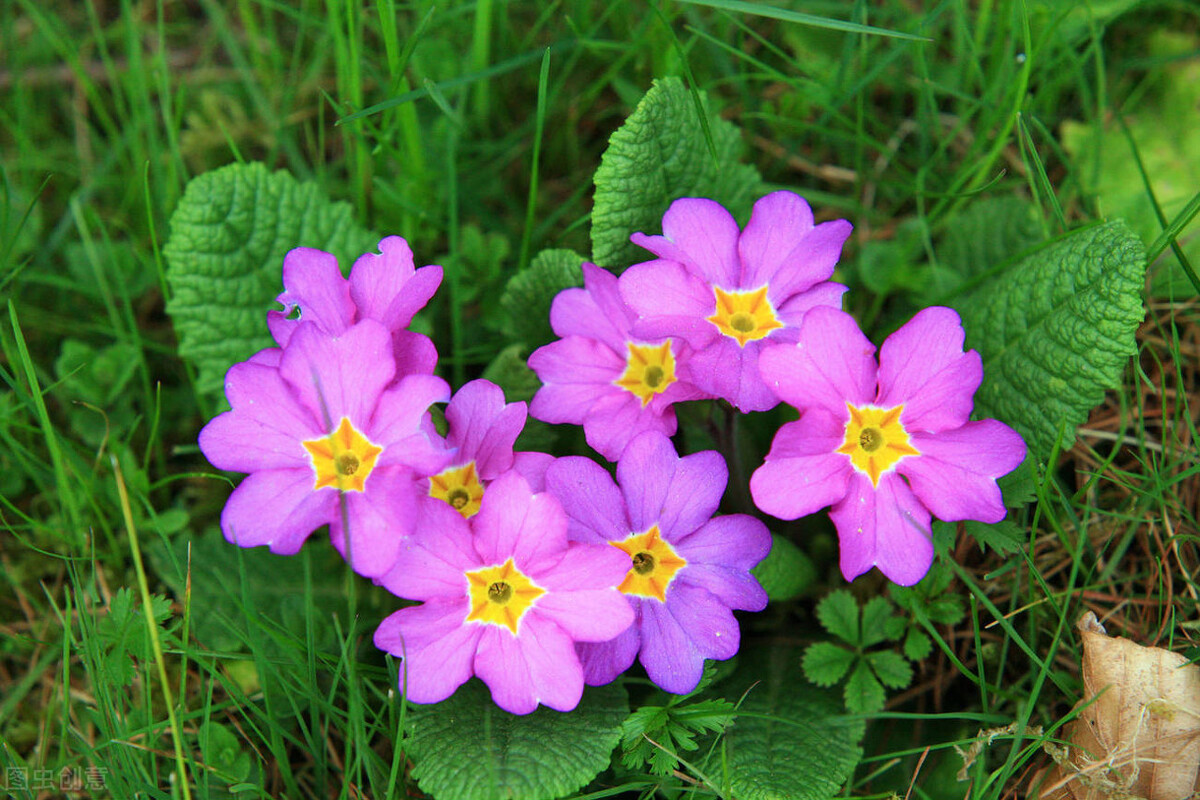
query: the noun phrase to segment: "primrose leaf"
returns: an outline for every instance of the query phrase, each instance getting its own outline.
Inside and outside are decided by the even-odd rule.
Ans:
[[[872,713],[882,709],[885,701],[885,693],[883,688],[872,672],[866,660],[860,660],[851,674],[844,688],[844,697],[846,708],[855,713]]]
[[[800,673],[798,652],[794,647],[774,646],[742,653],[739,669],[731,679],[730,690],[746,692],[735,723],[724,732],[724,750],[717,748],[704,766],[706,774],[716,777],[728,775],[729,787],[718,795],[745,800],[823,800],[838,795],[841,785],[849,778],[862,753],[858,745],[865,728],[861,721],[844,720],[842,705],[834,693],[807,684]]]
[[[583,285],[582,265],[584,258],[570,249],[547,249],[538,253],[527,267],[510,278],[500,299],[500,303],[508,314],[510,331],[515,339],[533,348],[549,342],[556,338],[549,321],[550,306],[555,296],[562,290]]]
[[[816,609],[816,616],[823,627],[831,634],[850,644],[857,645],[860,639],[859,610],[853,596],[848,590],[840,589],[832,592],[820,601]]]
[[[660,234],[662,216],[673,200],[683,197],[705,197],[719,202],[740,220],[762,189],[762,180],[754,167],[738,163],[743,148],[739,128],[709,111],[704,94],[700,93],[715,155],[710,148],[693,96],[681,80],[671,77],[657,80],[622,126],[612,135],[593,179],[596,187],[591,223],[592,260],[599,265],[619,269],[652,257],[629,241],[631,233]]]
[[[772,547],[767,557],[751,570],[751,574],[758,580],[772,602],[779,602],[796,598],[810,588],[816,579],[816,568],[811,559],[804,552],[788,539],[772,532]]]
[[[170,235],[163,248],[171,294],[165,309],[172,318],[179,341],[179,353],[197,367],[197,384],[200,391],[220,391],[226,369],[272,343],[266,327],[266,312],[277,307],[273,300],[282,290],[281,273],[284,254],[301,245],[335,253],[345,270],[356,256],[374,249],[379,240],[354,222],[349,204],[328,201],[316,184],[299,182],[285,171],[271,173],[260,163],[230,165],[200,175],[190,181],[170,220]]]
[[[832,686],[842,679],[857,659],[857,654],[831,642],[818,642],[809,646],[805,651],[802,663],[803,670],[809,681],[819,686],[826,687]]]
[[[941,269],[934,272],[933,295],[938,296],[948,294],[967,281],[981,276],[1037,245],[1045,239],[1035,208],[1028,200],[1014,195],[978,199],[959,215],[936,249]]]
[[[561,797],[582,787],[608,766],[610,756],[621,735],[621,725],[629,713],[626,691],[619,683],[587,688],[577,709],[565,714],[543,707],[527,715],[513,715],[495,706],[485,685],[474,679],[458,689],[452,697],[438,704],[412,706],[408,713],[408,756],[416,763],[412,773],[422,790],[438,800],[487,800],[509,798],[540,800]]]
[[[1130,355],[1136,352],[1134,334],[1144,315],[1141,297],[1145,271],[1145,246],[1122,221],[1116,221],[1075,231],[1031,253],[983,283],[956,303],[966,330],[968,347],[977,349],[982,356],[985,379],[975,399],[975,415],[1000,419],[1018,429],[1033,452],[1047,457],[1063,428],[1063,448],[1073,443],[1075,427],[1085,420],[1089,411],[1102,400],[1105,390],[1116,385]]]

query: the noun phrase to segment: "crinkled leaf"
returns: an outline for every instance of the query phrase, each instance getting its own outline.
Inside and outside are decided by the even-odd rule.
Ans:
[[[1045,240],[1035,207],[1026,199],[1013,195],[978,199],[957,217],[936,248],[939,266],[932,274],[930,297],[939,297],[951,293],[968,281],[999,267]]]
[[[559,292],[567,288],[582,286],[583,280],[581,268],[584,258],[570,249],[546,249],[536,255],[528,267],[510,278],[499,301],[508,314],[508,327],[512,336],[532,349],[556,339],[549,321],[549,314],[552,301]]]
[[[830,687],[842,679],[856,660],[856,653],[830,642],[818,642],[811,645],[805,650],[802,665],[804,673],[809,681],[819,686]]]
[[[767,557],[751,570],[752,575],[758,580],[772,602],[778,602],[792,599],[801,595],[816,581],[816,569],[811,559],[787,538],[772,533],[772,547]]]
[[[724,796],[746,800],[824,800],[835,795],[852,772],[861,754],[859,744],[865,728],[861,721],[844,720],[842,707],[834,693],[807,684],[800,673],[798,649],[779,645],[743,652],[742,662],[725,695],[730,698],[740,696],[731,692],[747,691],[734,724],[724,732],[724,750],[718,747],[704,768],[709,777],[729,776],[729,786]]]
[[[316,184],[299,182],[284,171],[270,173],[262,163],[233,164],[198,176],[189,183],[170,221],[170,235],[163,249],[168,264],[167,275],[172,295],[166,306],[179,340],[179,354],[195,364],[200,391],[219,391],[227,368],[272,343],[266,328],[266,312],[275,307],[274,298],[282,291],[281,274],[284,255],[294,247],[307,246],[335,253],[344,269],[361,253],[373,250],[379,241],[355,222],[349,204],[327,200]]]
[[[710,151],[693,96],[681,80],[672,77],[657,80],[622,126],[612,134],[594,178],[596,189],[591,220],[592,260],[599,265],[621,269],[651,256],[628,240],[632,233],[660,234],[662,216],[672,201],[686,196],[712,198],[741,219],[763,186],[756,168],[738,163],[743,148],[739,128],[704,108],[716,156]]]
[[[528,366],[526,362],[527,348],[522,344],[513,344],[501,350],[485,369],[481,377],[494,383],[504,391],[507,402],[529,401],[542,384],[536,375]]]
[[[1122,221],[1116,221],[1072,232],[1029,255],[983,283],[957,303],[967,334],[967,346],[977,349],[983,358],[985,380],[976,396],[975,415],[1000,419],[1018,429],[1034,453],[1049,454],[1062,427],[1064,448],[1073,442],[1075,427],[1085,420],[1089,411],[1102,400],[1105,390],[1116,385],[1129,356],[1136,352],[1134,334],[1144,315],[1141,297],[1145,268],[1145,246]]]
[[[816,609],[816,616],[823,627],[831,634],[850,644],[858,644],[860,639],[859,616],[858,606],[853,596],[848,590],[840,589],[832,592],[820,601]]]
[[[886,640],[898,638],[899,634],[891,621],[896,618],[893,614],[893,607],[887,599],[881,596],[874,596],[862,607],[861,632],[860,645],[865,648]]]
[[[846,708],[855,713],[872,713],[882,709],[886,698],[884,689],[873,674],[866,661],[859,661],[847,682],[844,688],[844,699]]]
[[[586,689],[579,707],[567,714],[543,707],[528,715],[513,715],[495,706],[485,685],[474,679],[458,689],[452,697],[438,704],[412,706],[408,713],[407,755],[416,763],[412,773],[422,790],[437,800],[486,800],[508,798],[537,800],[561,797],[582,787],[609,765],[609,758],[621,735],[621,725],[629,712],[626,692],[619,683]]]
[[[885,686],[895,689],[902,688],[909,685],[912,679],[912,668],[900,653],[889,650],[883,650],[867,654],[867,660],[878,679]]]

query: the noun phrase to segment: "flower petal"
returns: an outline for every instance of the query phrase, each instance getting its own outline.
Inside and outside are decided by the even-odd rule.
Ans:
[[[930,307],[922,310],[885,340],[880,351],[879,386],[879,406],[887,408],[905,404],[900,422],[908,429],[935,432],[959,427],[966,423],[973,409],[973,397],[982,380],[983,373],[980,355],[975,351],[963,352],[964,334],[959,316],[952,308]]]
[[[670,436],[676,430],[675,414],[669,406],[664,409],[656,408],[653,403],[643,406],[638,397],[617,386],[618,392],[600,397],[589,411],[583,422],[586,442],[609,461],[618,461],[633,438],[648,431]]]
[[[738,249],[745,272],[742,285],[749,287],[770,285],[769,298],[777,304],[829,277],[840,256],[842,247],[852,230],[850,223],[843,219],[814,226],[811,209],[803,197],[788,191],[777,191],[760,198],[755,204],[750,219],[739,240]]]
[[[556,460],[554,456],[546,453],[531,451],[514,451],[513,470],[520,474],[526,481],[534,493],[539,493],[545,491],[545,474],[550,465]]]
[[[689,363],[692,379],[701,391],[727,400],[742,412],[765,411],[777,406],[780,398],[763,379],[759,365],[760,355],[763,349],[763,343],[771,340],[750,341],[743,347],[730,337],[720,336],[716,341],[695,353]]]
[[[674,488],[674,477],[680,460],[671,442],[663,435],[650,432],[641,435],[627,446],[617,466],[616,474],[627,511],[632,533],[641,533],[658,524],[669,494]]]
[[[762,377],[779,398],[802,411],[816,407],[822,408],[842,420],[848,419],[847,403],[861,405],[875,401],[876,397],[874,347],[861,332],[851,315],[820,305],[805,314],[801,327],[799,344],[766,347],[759,360]]]
[[[552,302],[550,314],[551,327],[561,337],[575,335],[600,342],[615,350],[622,350],[635,316],[620,295],[618,279],[612,273],[586,261],[582,266],[584,288],[569,288],[559,293]]]
[[[741,268],[738,253],[739,227],[731,214],[717,202],[703,198],[681,198],[674,201],[663,216],[663,236],[648,236],[639,232],[630,236],[633,243],[652,252],[660,258],[677,262],[708,283],[730,289],[740,288]]]
[[[225,391],[233,409],[214,418],[200,431],[199,444],[202,451],[216,468],[250,473],[262,469],[309,467],[311,461],[301,442],[321,435],[321,429],[313,415],[299,403],[276,369],[264,365],[242,362],[231,367],[226,376]]]
[[[623,539],[631,532],[622,494],[607,471],[593,460],[577,456],[567,456],[556,460],[546,471],[545,479],[547,490],[559,499],[568,517],[568,536],[571,541],[598,544],[605,544]]]
[[[615,587],[623,581],[631,565],[630,557],[625,552],[608,544],[574,543],[558,553],[548,553],[542,560],[530,562],[528,573],[539,585],[554,593],[607,589]],[[608,638],[617,634],[622,628],[618,627]]]
[[[626,597],[616,589],[614,584],[608,588],[574,591],[551,591],[539,599],[536,610],[539,615],[551,620],[570,636],[574,641],[593,642],[609,641],[622,633],[634,622],[634,614]]]
[[[737,653],[740,641],[740,633],[737,621],[728,606],[704,589],[684,582],[672,583],[667,595],[666,609],[676,620],[702,657],[722,660],[730,658]]]
[[[448,401],[450,394],[449,385],[442,379],[434,375],[408,375],[380,396],[368,433],[369,438],[385,448],[379,459],[378,466],[405,465],[424,475],[436,473],[448,464],[454,454],[447,449],[444,442],[430,437],[425,425],[430,404]]]
[[[285,290],[275,299],[285,307],[283,312],[268,312],[269,328],[280,347],[286,346],[297,328],[302,321],[316,323],[326,334],[338,336],[355,321],[355,308],[346,282],[334,255],[313,248],[299,247],[288,252],[284,259],[282,274]],[[286,319],[298,307],[299,317]]]
[[[433,341],[426,335],[404,329],[393,331],[393,346],[396,365],[396,376],[401,377],[413,374],[432,374],[437,364],[438,354]]]
[[[414,271],[413,254],[406,240],[398,236],[388,236],[379,242],[379,253],[368,253],[359,257],[353,265],[349,281],[349,292],[358,309],[359,319],[368,318],[379,321],[388,329],[394,331],[408,326],[416,312],[423,308],[439,287],[443,276],[441,266],[428,266]]]
[[[639,340],[652,341],[673,337],[681,338],[694,348],[702,348],[719,335],[717,327],[705,318],[715,313],[716,301],[714,289],[674,261],[656,260],[633,265],[622,274],[619,281],[622,298],[640,317],[631,331]]]
[[[485,565],[504,563],[509,557],[513,557],[518,568],[552,554],[559,554],[567,545],[567,518],[558,500],[551,493],[534,494],[525,479],[513,470],[500,476],[487,487],[478,513],[472,520],[476,549]]]
[[[402,546],[412,533],[420,510],[419,495],[414,477],[409,470],[401,468],[381,469],[377,466],[367,480],[365,492],[344,492],[341,499],[346,503],[345,526],[342,513],[336,514],[330,524],[330,540],[344,559],[349,551],[351,565],[356,572],[368,578],[377,578],[389,571],[397,559]]]
[[[772,542],[769,530],[761,521],[747,514],[732,514],[715,517],[708,521],[697,530],[673,543],[677,552],[689,562],[684,574],[690,573],[692,567],[703,564],[724,567],[747,572],[754,567],[768,555]]]
[[[830,515],[838,531],[841,570],[847,580],[852,580],[875,566],[891,581],[904,586],[914,585],[929,571],[933,557],[929,513],[899,476],[893,473],[882,474],[877,490],[867,476],[856,473],[852,477],[846,498],[831,510]]]
[[[464,573],[484,565],[475,549],[473,536],[469,525],[460,513],[442,501],[431,498],[422,502],[412,536],[402,542],[391,569],[378,578],[378,582],[397,596],[413,600],[425,600],[467,598],[468,584]]]
[[[577,336],[569,336],[536,349],[529,357],[528,363],[543,384],[530,402],[529,413],[537,419],[555,424],[568,423],[580,425],[596,401],[606,395],[628,394],[625,390],[613,383],[623,372],[626,362],[603,343]]]
[[[346,416],[359,431],[365,428],[385,387],[392,381],[395,370],[391,337],[379,322],[365,320],[345,330],[341,335],[330,336],[315,325],[303,322],[293,334],[280,366],[281,375],[291,386],[302,404],[335,429],[340,419]]]
[[[847,286],[835,282],[823,281],[805,291],[793,295],[776,309],[777,315],[786,328],[773,332],[770,341],[794,343],[798,338],[800,325],[805,314],[814,308],[823,306],[838,310],[842,309],[842,297],[848,290]]]
[[[633,664],[641,644],[640,623],[640,606],[643,601],[636,598],[631,598],[635,619],[625,631],[613,639],[603,642],[578,642],[575,646],[583,667],[585,683],[594,686],[604,685],[613,681]]]
[[[408,700],[415,703],[435,703],[446,699],[471,676],[479,640],[483,632],[480,626],[463,624],[469,610],[466,597],[455,602],[432,602],[399,610],[383,620],[374,635],[374,643],[380,649],[402,659],[399,685]]]
[[[477,473],[482,480],[490,480],[512,467],[513,446],[524,425],[527,414],[526,404],[522,402],[506,404],[503,390],[488,380],[478,379],[467,383],[454,394],[445,411],[448,429],[447,444],[458,449],[457,462],[462,463],[475,460]]]
[[[273,553],[292,554],[298,552],[308,535],[317,528],[331,522],[337,512],[337,491],[332,489],[313,491],[315,480],[312,468],[257,471],[246,477],[230,496],[221,514],[221,526],[226,539],[232,543],[245,547],[268,545]]]
[[[815,408],[805,412],[801,420],[784,424],[776,433],[765,462],[750,477],[750,492],[756,506],[765,512],[781,519],[795,519],[815,512],[838,501],[845,496],[853,467],[848,457],[834,452],[844,440],[844,423],[823,409]]]
[[[663,690],[676,694],[687,694],[696,688],[702,676],[704,657],[673,615],[662,602],[650,601],[641,603],[641,646],[639,658],[651,680]]]
[[[560,711],[568,711],[575,708],[582,696],[583,682],[582,669],[570,638],[553,623],[530,614],[522,622],[520,636],[514,637],[507,631],[488,625],[481,638],[475,661],[475,672],[491,689],[493,700],[502,708],[514,714],[529,714],[541,703]]]
[[[922,455],[901,459],[896,469],[909,480],[913,492],[934,515],[943,520],[952,521],[971,519],[995,524],[1005,518],[1006,511],[996,479],[1014,470],[1025,458],[1026,449],[1022,438],[1008,426],[996,420],[990,419],[968,423],[956,429],[933,434],[914,433],[910,441]]]

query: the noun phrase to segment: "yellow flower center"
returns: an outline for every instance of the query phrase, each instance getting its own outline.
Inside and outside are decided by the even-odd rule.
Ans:
[[[644,408],[656,395],[665,391],[676,381],[675,372],[675,361],[671,348],[671,339],[659,345],[640,345],[628,342],[627,368],[622,376],[613,383],[632,393],[640,399]]]
[[[921,454],[910,443],[908,435],[899,419],[903,410],[903,405],[888,409],[866,406],[859,408],[847,403],[850,419],[846,424],[845,442],[835,451],[849,456],[855,469],[870,477],[874,486],[878,486],[880,476],[891,469],[904,457]]]
[[[430,485],[429,492],[430,496],[445,501],[461,513],[464,518],[470,518],[480,510],[484,489],[476,474],[474,460],[464,465],[447,469],[429,479]]]
[[[721,333],[737,340],[739,345],[744,347],[747,341],[765,338],[771,331],[784,326],[777,317],[767,296],[768,286],[765,285],[755,290],[742,292],[728,292],[718,287],[714,287],[715,297],[715,313],[705,319],[717,327]]]
[[[314,490],[332,486],[342,491],[364,491],[365,483],[370,475],[383,448],[372,443],[351,424],[348,418],[343,417],[337,429],[325,437],[300,442],[308,452],[316,476]]]
[[[492,566],[466,572],[471,610],[466,618],[466,622],[477,622],[507,627],[513,634],[517,636],[521,618],[545,591],[517,569],[511,556],[503,565]]]
[[[664,602],[667,589],[679,570],[686,566],[688,562],[676,553],[669,543],[662,539],[657,524],[645,532],[631,535],[624,540],[609,542],[631,556],[633,564],[618,589],[625,594],[651,598]]]

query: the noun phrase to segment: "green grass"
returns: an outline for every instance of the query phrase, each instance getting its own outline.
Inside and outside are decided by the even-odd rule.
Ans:
[[[264,161],[351,203],[366,228],[407,237],[420,263],[443,263],[447,277],[426,318],[453,385],[478,376],[505,345],[485,323],[505,279],[546,246],[587,252],[592,177],[607,140],[656,76],[685,76],[746,133],[747,157],[772,185],[800,190],[821,214],[855,223],[843,262],[851,308],[877,338],[914,312],[919,292],[866,290],[857,260],[865,245],[912,239],[901,269],[937,259],[936,244],[982,199],[1019,194],[1035,203],[1047,237],[1108,213],[1093,191],[1109,152],[1127,138],[1114,113],[1149,123],[1179,112],[1163,89],[1197,58],[1200,14],[1183,3],[1093,4],[1001,0],[904,3],[602,2],[579,0],[450,3],[341,0],[45,3],[0,0],[0,294],[6,305],[0,342],[0,767],[60,782],[65,768],[95,797],[244,797],[415,797],[399,736],[407,712],[394,693],[397,672],[370,643],[374,626],[396,603],[313,545],[287,563],[225,544],[215,526],[231,484],[203,460],[195,436],[222,401],[197,392],[164,313],[167,223],[189,177],[234,161]],[[1162,195],[1163,163],[1153,151],[1136,168],[1144,180],[1127,188],[1155,210],[1147,240],[1157,269],[1185,276],[1154,297],[1123,384],[1098,407],[1074,446],[1047,465],[1021,522],[1028,546],[1010,556],[981,552],[968,536],[956,542],[953,587],[969,609],[961,624],[926,626],[936,647],[886,712],[870,716],[864,755],[846,795],[998,798],[1024,791],[1081,690],[1075,619],[1091,608],[1116,632],[1196,656],[1198,607],[1196,373],[1200,328],[1188,254],[1200,185],[1174,187],[1180,200]],[[842,584],[827,531],[802,540],[822,576],[808,598],[742,621],[751,640],[819,638],[811,600]],[[650,796],[657,779],[617,770],[591,796]],[[1091,126],[1109,149],[1073,153],[1060,134],[1067,119]],[[967,766],[968,784],[953,780],[978,730],[1010,726]],[[1190,51],[1163,54],[1149,44],[1163,30],[1190,37]],[[122,588],[132,591],[133,609],[122,623],[107,609]],[[161,624],[141,612],[155,594],[171,602]],[[860,598],[886,591],[874,576],[853,584]]]

